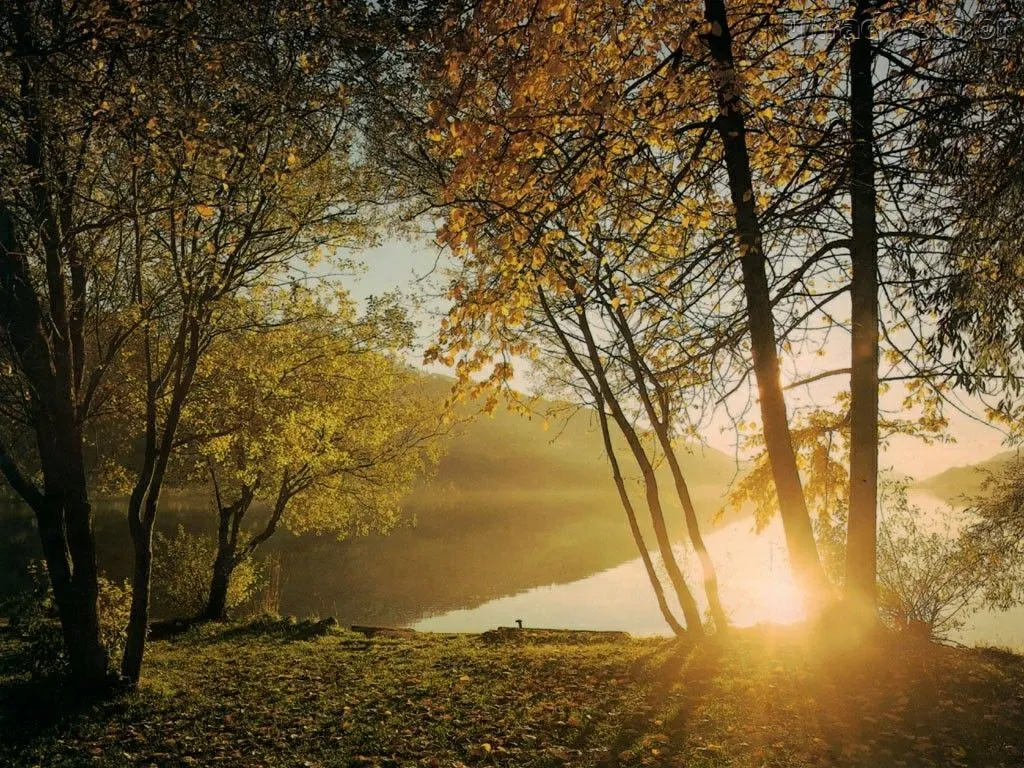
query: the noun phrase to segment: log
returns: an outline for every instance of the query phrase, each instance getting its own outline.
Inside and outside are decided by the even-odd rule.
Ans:
[[[630,633],[622,631],[582,630],[554,628],[537,628],[500,627],[483,633],[481,637],[485,642],[494,643],[569,644],[618,643],[631,640]]]
[[[416,635],[416,631],[408,628],[397,628],[359,625],[354,625],[350,627],[351,631],[363,634],[366,638],[371,638],[376,636],[398,638],[409,638]]]

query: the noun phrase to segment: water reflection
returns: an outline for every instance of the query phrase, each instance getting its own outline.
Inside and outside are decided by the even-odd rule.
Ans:
[[[635,635],[671,635],[655,601],[640,558],[574,582],[534,588],[512,596],[492,600],[472,609],[457,610],[421,619],[412,626],[421,631],[456,632],[479,632],[499,626],[511,626],[515,619],[522,619],[525,626],[628,631]],[[761,623],[793,623],[804,618],[797,590],[786,560],[782,527],[776,520],[762,535],[754,534],[750,522],[742,519],[706,536],[707,544],[717,566],[723,603],[735,626],[748,626]],[[1024,651],[1024,606],[1007,612],[980,611],[952,639],[966,645],[994,645]],[[687,579],[706,612],[706,604],[699,589],[699,575],[696,560],[681,545],[676,550],[683,563]],[[933,497],[914,499],[926,513],[937,512]],[[668,590],[669,581],[662,570],[662,581]]]
[[[476,632],[523,619],[525,626],[625,630],[637,635],[666,635],[671,633],[659,611],[641,560],[637,559],[571,583],[534,588],[512,596],[492,600],[476,608],[454,611],[423,619],[413,625],[417,629],[425,631]],[[742,519],[706,536],[706,542],[718,570],[723,602],[735,626],[747,626],[760,623],[793,623],[804,617],[798,593],[785,557],[781,526],[775,522],[761,535],[754,534],[749,521]],[[684,546],[677,545],[676,552],[702,609],[706,610],[706,601],[699,587],[699,565]],[[663,568],[659,568],[663,584],[669,584]]]

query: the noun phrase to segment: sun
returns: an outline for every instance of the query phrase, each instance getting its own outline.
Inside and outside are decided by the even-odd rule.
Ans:
[[[807,616],[802,592],[790,569],[783,559],[758,557],[752,552],[750,557],[733,559],[728,582],[723,581],[723,600],[726,604],[733,622],[737,626],[749,626],[767,623],[785,625],[797,623],[805,620]]]

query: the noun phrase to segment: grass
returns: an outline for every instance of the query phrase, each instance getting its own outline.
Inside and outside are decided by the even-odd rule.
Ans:
[[[751,629],[695,646],[667,640],[628,640],[616,643],[568,643],[554,636],[523,643],[492,643],[478,636],[415,636],[409,639],[367,638],[325,625],[266,623],[199,628],[152,644],[141,691],[113,702],[72,708],[65,697],[45,701],[19,670],[17,641],[0,635],[0,765],[23,766],[635,766],[1016,766],[1024,763],[1024,658],[1003,652],[953,649],[893,637],[850,648],[814,641],[806,629]]]

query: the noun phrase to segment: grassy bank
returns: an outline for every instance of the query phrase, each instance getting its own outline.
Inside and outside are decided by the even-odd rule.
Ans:
[[[896,638],[860,648],[825,647],[802,630],[748,630],[694,647],[666,640],[630,640],[620,643],[574,644],[545,642],[490,644],[480,637],[372,638],[310,625],[266,624],[206,628],[153,644],[142,691],[111,704],[73,709],[67,700],[47,699],[19,673],[19,644],[2,636],[0,765],[23,766],[373,766],[541,766],[612,765],[759,766],[1019,765],[1024,763],[1024,658],[999,652],[950,649]]]

